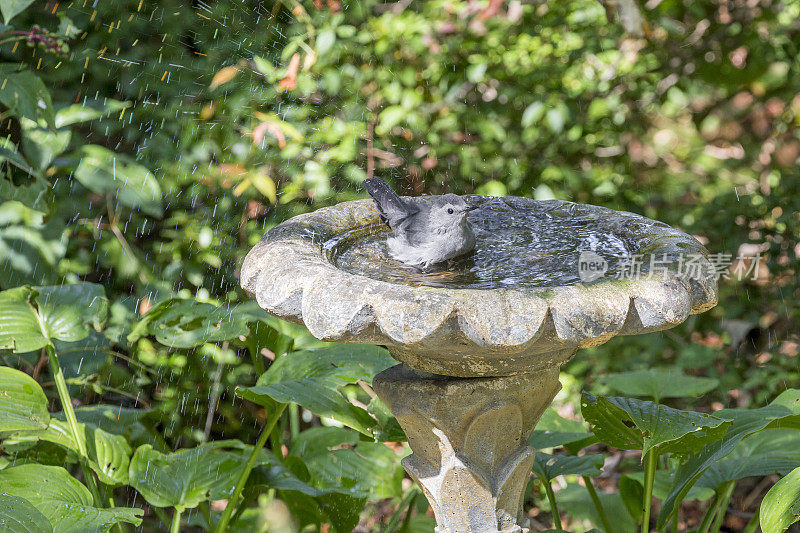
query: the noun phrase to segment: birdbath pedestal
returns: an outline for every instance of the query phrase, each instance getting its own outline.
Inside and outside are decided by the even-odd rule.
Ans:
[[[271,229],[244,259],[240,283],[270,314],[305,325],[320,340],[384,345],[399,363],[376,376],[372,387],[401,423],[413,452],[401,463],[425,493],[435,514],[438,533],[528,532],[522,505],[535,451],[527,444],[534,426],[559,389],[559,368],[581,348],[598,346],[616,335],[638,334],[670,328],[716,304],[716,279],[705,249],[692,237],[661,223],[634,214],[567,202],[471,196],[466,201],[480,207],[469,215],[478,237],[475,252],[429,273],[422,273],[391,260],[385,248],[386,230],[371,200],[346,202],[293,218]]]

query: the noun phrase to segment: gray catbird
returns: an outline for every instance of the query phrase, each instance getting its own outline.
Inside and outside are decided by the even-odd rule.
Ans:
[[[390,255],[403,263],[426,270],[432,265],[472,252],[476,241],[472,226],[467,219],[467,213],[476,207],[468,206],[460,196],[453,194],[446,194],[438,197],[432,202],[423,202],[412,199],[403,199],[382,179],[373,177],[364,181],[364,186],[375,202],[383,220],[391,229],[393,234],[387,241]]]

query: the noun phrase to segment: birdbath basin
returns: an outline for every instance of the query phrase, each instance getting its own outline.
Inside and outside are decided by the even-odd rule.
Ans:
[[[402,464],[421,487],[433,507],[439,533],[527,531],[521,503],[535,451],[526,443],[539,417],[560,388],[558,370],[579,348],[597,346],[616,336],[668,329],[717,304],[716,274],[706,251],[694,238],[664,224],[634,214],[568,202],[468,196],[467,203],[480,206],[469,215],[478,237],[475,252],[426,273],[395,262],[387,253],[385,241],[388,234],[371,199],[347,202],[292,218],[270,230],[248,254],[241,269],[241,284],[266,311],[287,320],[304,324],[320,340],[385,345],[399,364],[377,375],[372,386],[403,426],[413,453]]]

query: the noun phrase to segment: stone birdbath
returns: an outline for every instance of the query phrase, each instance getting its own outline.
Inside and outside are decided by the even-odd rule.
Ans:
[[[581,348],[598,346],[617,335],[631,335],[667,329],[717,304],[716,276],[705,249],[692,237],[657,221],[596,206],[508,197],[468,196],[467,203],[480,206],[469,215],[478,237],[475,253],[423,274],[388,257],[386,246],[387,232],[371,200],[346,202],[292,218],[270,230],[245,258],[240,283],[266,311],[286,320],[304,324],[315,337],[325,341],[384,345],[399,363],[375,376],[373,388],[402,425],[413,453],[401,463],[423,490],[435,513],[438,533],[529,531],[521,506],[535,451],[527,443],[535,425],[559,389],[559,368]]]

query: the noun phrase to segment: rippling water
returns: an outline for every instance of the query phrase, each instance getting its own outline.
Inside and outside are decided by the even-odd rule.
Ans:
[[[631,243],[599,226],[596,218],[565,216],[563,212],[555,212],[534,208],[512,208],[500,201],[489,201],[468,216],[476,231],[477,243],[474,252],[434,267],[429,272],[422,272],[393,259],[388,253],[386,240],[390,233],[389,228],[382,224],[359,228],[340,234],[324,245],[336,266],[345,271],[384,281],[415,286],[485,289],[504,288],[543,288],[581,283],[578,270],[578,259],[582,251],[592,251],[605,259],[610,267],[603,278],[612,277],[619,269],[621,260],[636,250],[636,243]]]

